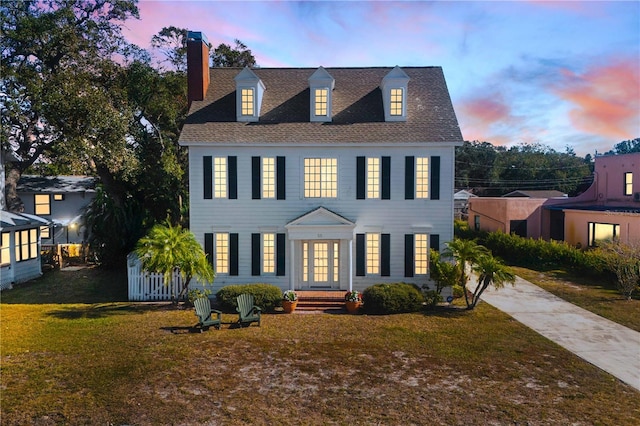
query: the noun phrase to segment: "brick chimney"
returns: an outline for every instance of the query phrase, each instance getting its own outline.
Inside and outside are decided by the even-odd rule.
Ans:
[[[195,32],[189,31],[187,34],[187,69],[188,91],[188,104],[191,105],[192,101],[199,101],[204,99],[210,82],[209,69],[209,45],[206,36],[200,32]]]

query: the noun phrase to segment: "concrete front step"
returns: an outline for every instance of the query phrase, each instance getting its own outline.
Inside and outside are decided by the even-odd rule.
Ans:
[[[345,309],[344,297],[346,292],[341,290],[339,291],[318,291],[296,290],[298,297],[298,302],[296,310],[307,311],[325,311],[338,312]]]

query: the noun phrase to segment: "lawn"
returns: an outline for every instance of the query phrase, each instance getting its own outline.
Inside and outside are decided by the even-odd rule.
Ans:
[[[144,425],[167,424],[334,424],[338,425],[461,424],[568,424],[583,425],[602,424],[633,425],[640,417],[640,393],[535,333],[484,303],[473,312],[457,311],[380,316],[315,314],[271,314],[263,316],[262,327],[235,328],[235,315],[223,314],[224,329],[191,334],[187,327],[195,323],[194,311],[165,304],[138,304],[101,300],[100,288],[113,295],[122,295],[122,274],[93,270],[51,273],[36,282],[1,294],[1,424],[121,424]]]

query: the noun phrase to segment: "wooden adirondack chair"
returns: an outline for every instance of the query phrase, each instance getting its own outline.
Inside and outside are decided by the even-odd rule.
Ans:
[[[261,321],[261,308],[254,305],[254,299],[253,295],[249,294],[242,294],[237,297],[237,303],[238,305],[236,309],[239,315],[239,319],[238,321],[242,327],[249,326],[253,322],[257,322],[260,327]]]
[[[200,332],[207,330],[210,326],[214,326],[216,329],[220,329],[221,325],[221,311],[216,310],[211,308],[210,302],[208,298],[196,298],[194,302],[195,314],[198,318],[198,324],[195,325],[195,327],[200,329]],[[213,318],[213,314],[215,314],[215,318]]]

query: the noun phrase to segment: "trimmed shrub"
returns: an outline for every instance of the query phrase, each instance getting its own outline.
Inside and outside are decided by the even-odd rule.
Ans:
[[[277,286],[271,284],[255,283],[256,284],[233,285],[229,285],[221,288],[216,294],[216,298],[219,303],[222,310],[227,311],[235,312],[237,305],[237,296],[244,293],[253,294],[255,305],[261,307],[263,311],[270,312],[274,311],[275,307],[281,306],[282,294],[282,290]]]
[[[391,314],[413,312],[420,311],[423,307],[424,297],[419,287],[413,284],[403,283],[395,283],[391,284],[377,284],[365,289],[362,296],[364,301],[363,308],[364,312],[368,314]]]

